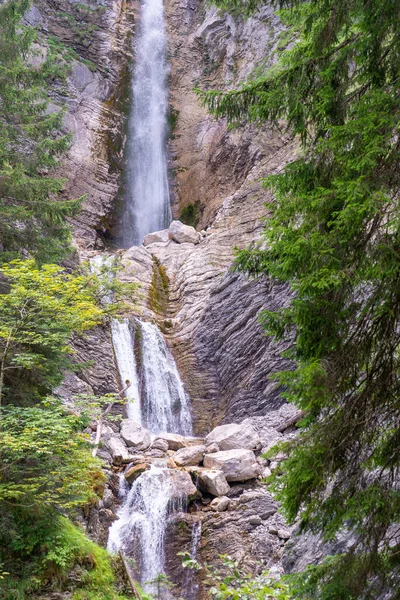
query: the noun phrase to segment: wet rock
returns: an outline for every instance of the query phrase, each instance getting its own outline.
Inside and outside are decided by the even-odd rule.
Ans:
[[[182,448],[175,453],[174,460],[177,466],[181,466],[194,465],[192,466],[198,465],[202,462],[206,449],[204,445],[197,446],[191,446],[186,448]]]
[[[124,475],[126,480],[131,484],[144,472],[150,468],[150,465],[146,463],[142,463],[128,468]]]
[[[188,445],[185,437],[178,434],[168,433],[162,433],[154,440],[153,444],[159,440],[167,441],[168,445],[168,448],[175,451],[184,448]]]
[[[220,470],[211,470],[199,468],[192,468],[190,472],[194,475],[196,481],[201,491],[208,493],[214,496],[224,496],[230,491],[230,487],[223,472]]]
[[[151,442],[151,437],[149,431],[138,424],[131,420],[123,420],[121,426],[121,436],[122,438],[128,446],[140,450],[146,450],[150,446]]]
[[[217,512],[223,512],[227,510],[229,506],[230,502],[229,498],[225,496],[221,496],[223,497],[218,497],[213,499],[210,505],[212,509],[213,510]]]
[[[168,473],[169,481],[169,494],[172,502],[190,501],[196,498],[197,494],[198,494],[197,489],[192,480],[190,474],[182,470],[175,469],[166,471]]]
[[[169,238],[178,243],[183,243],[187,242],[189,243],[198,244],[201,239],[201,234],[196,231],[193,227],[186,225],[177,220],[172,222],[169,228]]]
[[[110,453],[112,459],[114,463],[119,464],[126,460],[130,462],[130,456],[127,448],[121,438],[116,436],[113,436],[106,440],[104,443],[105,446]]]
[[[228,482],[233,481],[244,481],[258,477],[260,471],[260,467],[257,462],[254,454],[251,450],[241,449],[231,449],[233,450],[222,451],[204,455],[204,466],[208,468],[222,470]]]
[[[162,230],[157,232],[150,233],[145,236],[143,240],[143,246],[147,246],[154,243],[167,242],[169,241],[169,231],[167,228],[166,230]]]
[[[229,424],[218,426],[207,435],[205,439],[206,446],[216,443],[221,451],[235,449],[248,449],[252,450],[261,448],[260,438],[250,425],[241,423],[243,424]]]
[[[151,445],[151,449],[156,449],[164,451],[162,452],[167,452],[169,448],[168,441],[160,438],[156,438]]]

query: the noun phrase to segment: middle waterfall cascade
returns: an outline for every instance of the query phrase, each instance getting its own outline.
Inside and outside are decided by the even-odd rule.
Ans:
[[[192,423],[189,403],[175,362],[157,326],[149,322],[140,322],[141,335],[144,388],[143,392],[142,407],[143,423],[152,433],[171,432],[187,435],[192,434]]]
[[[168,92],[167,85],[168,67],[166,58],[167,48],[167,39],[165,25],[163,0],[144,0],[141,7],[141,14],[135,46],[135,65],[133,77],[132,92],[133,107],[130,115],[127,148],[128,165],[126,180],[126,207],[123,219],[123,242],[125,247],[141,244],[146,234],[168,227],[171,217],[166,152],[166,143],[168,104]]]
[[[142,421],[141,414],[141,408],[139,386],[136,363],[133,347],[133,340],[129,325],[129,321],[125,319],[121,322],[114,318],[111,323],[112,342],[121,380],[123,384],[129,380],[130,384],[125,391],[125,396],[128,400],[127,405],[127,413],[129,418],[139,423]]]

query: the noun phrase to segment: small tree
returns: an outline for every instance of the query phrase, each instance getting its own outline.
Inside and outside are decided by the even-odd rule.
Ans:
[[[68,341],[73,333],[80,333],[93,327],[101,321],[103,312],[97,305],[100,286],[96,277],[90,276],[71,275],[56,265],[45,265],[41,268],[36,267],[34,261],[16,261],[0,269],[0,276],[5,277],[10,287],[9,292],[0,295],[0,400],[5,399],[14,403],[38,400],[50,392],[60,383],[65,369],[72,366],[69,356],[71,350]]]
[[[70,231],[66,218],[78,209],[80,201],[69,201],[59,197],[64,187],[64,180],[51,175],[50,170],[56,166],[58,159],[69,147],[71,136],[62,134],[62,122],[64,114],[62,110],[48,111],[49,99],[48,94],[50,85],[65,78],[65,65],[52,47],[46,48],[42,42],[40,51],[35,43],[37,38],[36,29],[21,25],[21,19],[29,6],[29,0],[12,0],[0,5],[0,209],[1,213],[0,228],[0,261],[18,257],[24,249],[42,261],[57,261],[69,247]]]

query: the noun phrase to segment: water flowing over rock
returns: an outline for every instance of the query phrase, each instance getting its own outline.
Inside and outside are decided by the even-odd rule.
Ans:
[[[149,582],[155,578],[164,571],[164,563],[165,525],[171,508],[171,488],[173,484],[169,471],[152,466],[150,470],[142,474],[135,482],[129,491],[122,486],[122,506],[118,514],[118,519],[110,529],[108,547],[110,551],[115,552],[122,550],[126,556],[130,556],[136,560],[135,572],[142,583]],[[185,494],[176,490],[174,499],[182,508],[186,500]]]
[[[133,106],[129,122],[127,155],[129,162],[127,178],[127,190],[126,207],[123,219],[123,242],[126,247],[141,243],[146,234],[159,230],[168,225],[171,219],[166,154],[166,120],[168,108],[167,76],[168,72],[166,58],[167,42],[165,28],[163,0],[145,0],[141,7],[141,18],[135,44],[135,63],[132,90]]]
[[[113,319],[111,323],[112,340],[119,373],[122,384],[125,389],[124,395],[128,399],[127,406],[127,410],[129,418],[137,422],[141,422],[141,410],[139,386],[136,361],[133,348],[134,339],[127,319],[120,321]],[[126,388],[128,380],[131,384]]]
[[[169,431],[185,434],[191,434],[191,419],[188,399],[175,363],[157,326],[148,322],[141,322],[141,348],[143,375],[142,417],[144,423],[152,433],[157,433]]]

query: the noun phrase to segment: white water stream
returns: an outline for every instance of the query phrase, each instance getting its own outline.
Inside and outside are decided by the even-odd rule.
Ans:
[[[141,14],[134,47],[135,61],[132,88],[132,110],[130,115],[127,147],[128,165],[126,179],[126,208],[123,220],[123,242],[126,247],[141,244],[146,234],[166,228],[171,221],[166,152],[166,142],[168,103],[168,90],[167,86],[168,68],[166,56],[167,50],[167,40],[164,15],[163,0],[143,0],[141,7]]]
[[[123,246],[128,247],[141,244],[145,235],[167,227],[171,220],[166,151],[168,100],[167,80],[168,68],[166,57],[167,44],[163,0],[142,0],[139,25],[134,48],[135,59],[132,86],[132,110],[130,115],[127,146],[126,205],[123,221]],[[111,326],[113,346],[121,382],[124,387],[129,379],[129,387],[125,390],[128,417],[147,428],[153,434],[168,432],[189,435],[193,432],[189,402],[175,362],[158,327],[152,323],[136,320],[134,324],[126,319],[122,321],[113,320]],[[133,571],[148,591],[154,589],[149,582],[164,574],[165,552],[165,535],[169,513],[184,508],[171,503],[171,480],[163,460],[144,473],[129,487],[123,475],[120,476],[120,507],[117,519],[111,527],[109,533],[108,549],[113,552],[123,552],[127,559],[134,559]],[[198,547],[199,527],[193,529],[192,552]],[[195,600],[197,593],[193,587],[190,600]],[[93,259],[96,266],[103,264],[102,259]]]

